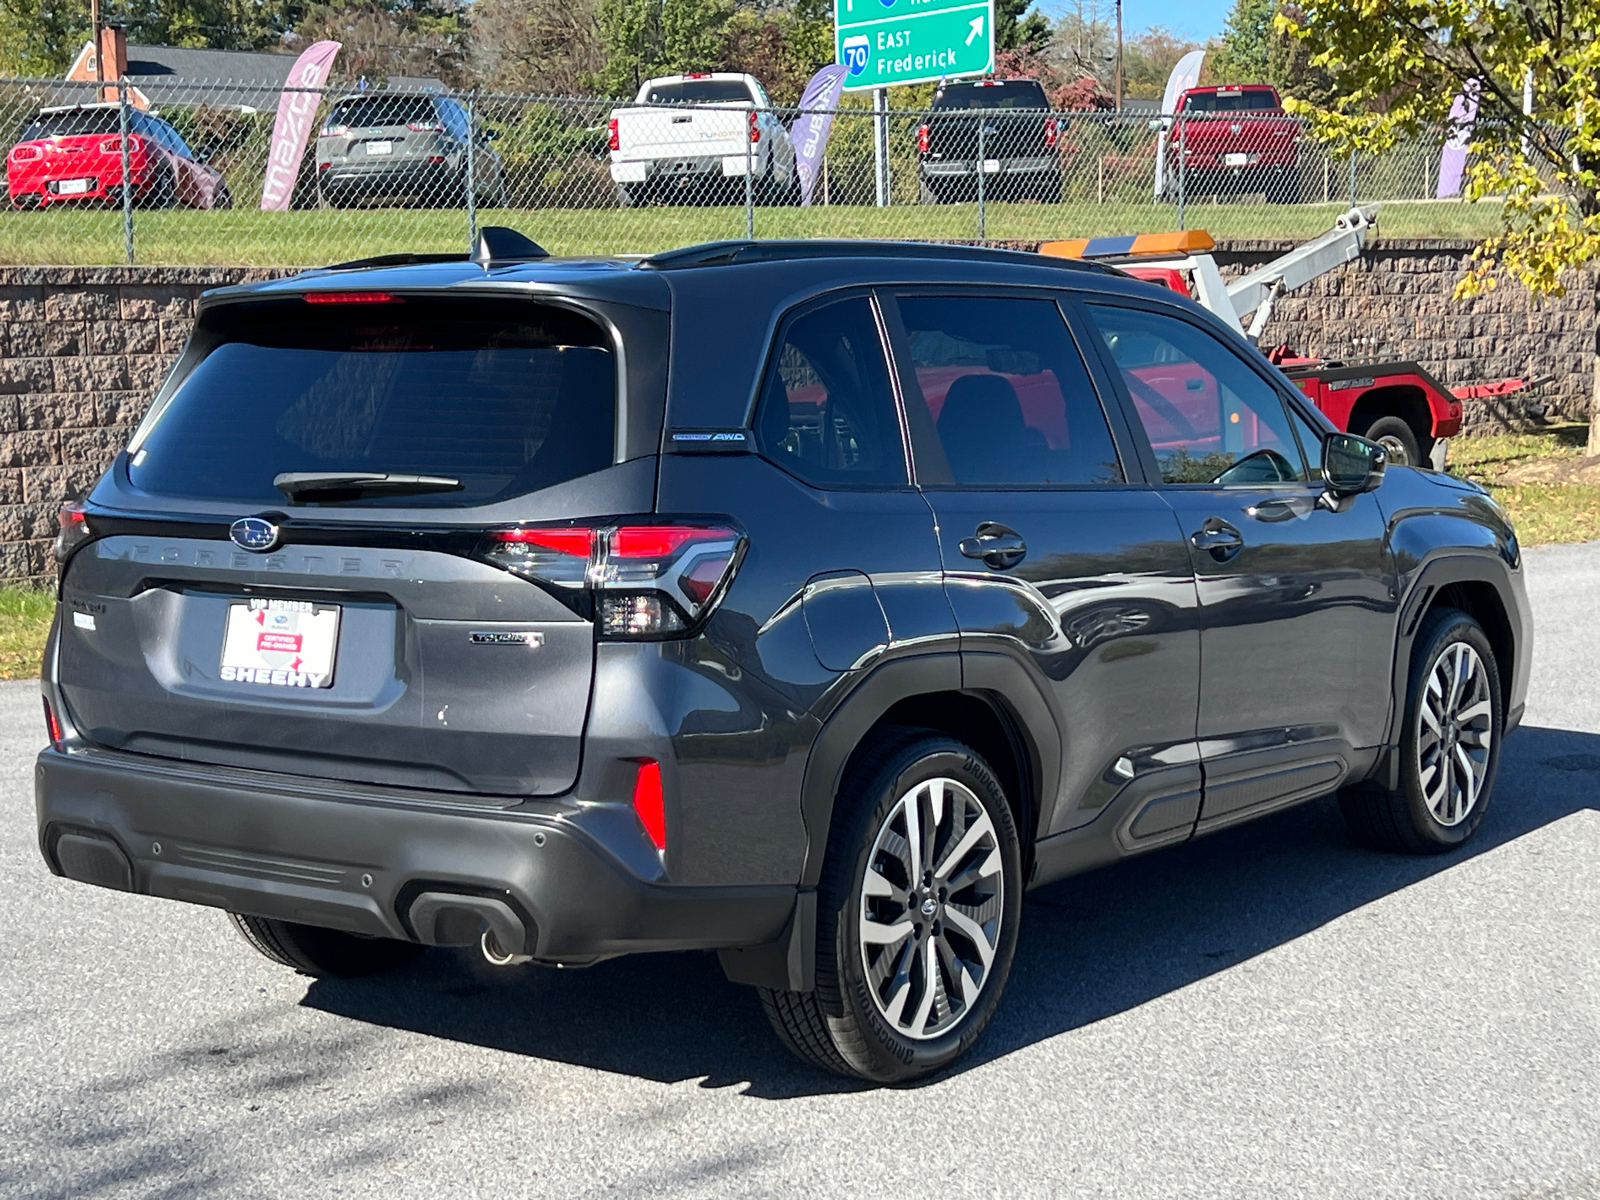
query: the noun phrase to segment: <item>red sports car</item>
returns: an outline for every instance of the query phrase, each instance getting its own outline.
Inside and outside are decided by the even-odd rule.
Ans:
[[[20,208],[43,208],[65,203],[121,203],[123,166],[119,107],[112,103],[43,108],[25,128],[7,156],[7,182],[11,205]],[[161,207],[176,205],[197,208],[229,208],[233,201],[220,171],[202,161],[168,122],[135,109],[129,115],[127,170],[134,201],[142,206]]]

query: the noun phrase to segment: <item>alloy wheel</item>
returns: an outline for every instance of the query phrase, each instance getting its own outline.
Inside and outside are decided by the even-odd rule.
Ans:
[[[1490,762],[1493,733],[1493,711],[1489,676],[1481,657],[1469,643],[1457,641],[1448,645],[1430,671],[1417,714],[1418,778],[1425,806],[1436,821],[1447,828],[1461,824],[1477,806]]]
[[[946,777],[919,782],[897,801],[882,824],[868,856],[861,891],[859,932],[865,976],[878,1011],[901,1035],[920,1041],[948,1032],[970,1012],[990,974],[1000,937],[1004,902],[1002,856],[992,819],[972,791],[956,780]]]
[[[1378,438],[1376,443],[1384,449],[1389,465],[1404,466],[1412,465],[1410,460],[1411,456],[1403,440],[1395,435],[1386,435]]]

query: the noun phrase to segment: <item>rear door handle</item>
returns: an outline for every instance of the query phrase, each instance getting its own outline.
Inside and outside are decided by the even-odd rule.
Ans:
[[[1226,522],[1216,518],[1209,518],[1202,527],[1191,536],[1191,544],[1197,549],[1208,552],[1219,562],[1226,562],[1239,552],[1245,542],[1240,531]]]
[[[977,528],[974,536],[962,540],[959,545],[960,553],[969,558],[980,559],[988,566],[997,570],[1005,570],[1017,565],[1026,557],[1027,547],[1022,537],[1010,528],[995,522],[983,522]]]

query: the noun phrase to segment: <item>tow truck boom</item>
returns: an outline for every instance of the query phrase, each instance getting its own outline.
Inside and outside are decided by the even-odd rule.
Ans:
[[[1233,320],[1229,323],[1238,325],[1252,343],[1256,343],[1270,316],[1276,298],[1285,292],[1294,290],[1361,256],[1369,229],[1379,210],[1379,205],[1352,208],[1337,219],[1333,229],[1227,285],[1226,293],[1231,305]],[[1243,328],[1243,318],[1254,313],[1248,331]]]

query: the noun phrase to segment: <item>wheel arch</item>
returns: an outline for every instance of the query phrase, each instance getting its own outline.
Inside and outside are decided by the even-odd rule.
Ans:
[[[1378,769],[1387,776],[1383,784],[1391,789],[1398,786],[1398,756],[1395,752],[1400,740],[1411,680],[1411,661],[1417,638],[1429,613],[1445,607],[1464,611],[1482,626],[1493,650],[1500,681],[1502,703],[1509,730],[1518,664],[1518,632],[1512,618],[1516,608],[1515,595],[1502,563],[1483,555],[1452,555],[1433,559],[1418,572],[1400,609],[1393,669],[1391,710],[1387,742],[1389,748]]]
[[[1421,453],[1425,456],[1433,441],[1433,415],[1424,390],[1416,384],[1394,384],[1369,389],[1360,396],[1351,410],[1348,425],[1351,430],[1363,434],[1372,423],[1384,416],[1400,417],[1412,430]]]

